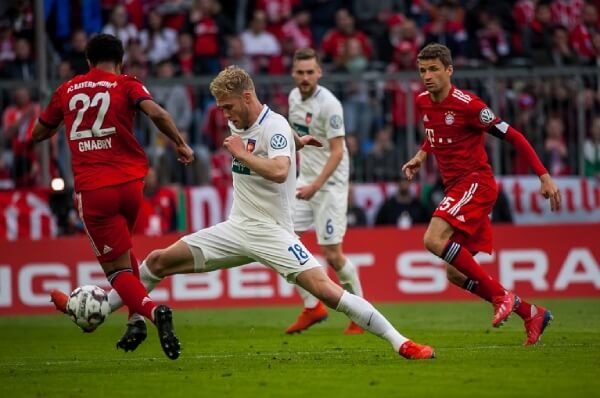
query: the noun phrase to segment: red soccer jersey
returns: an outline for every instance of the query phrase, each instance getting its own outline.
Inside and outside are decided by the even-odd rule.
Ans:
[[[39,122],[50,128],[55,128],[64,120],[66,133],[72,155],[72,164],[76,191],[86,191],[108,186],[118,185],[145,177],[148,168],[146,154],[135,138],[132,127],[134,117],[138,104],[145,99],[152,99],[150,94],[140,81],[133,77],[125,75],[117,75],[93,68],[86,74],[77,76],[59,87],[53,95],[48,106],[39,118]]]
[[[484,184],[496,187],[493,173],[487,157],[484,145],[484,133],[492,126],[500,121],[482,100],[472,93],[459,90],[452,85],[449,95],[439,103],[434,103],[426,90],[417,97],[416,105],[420,116],[424,124],[426,136],[422,149],[435,155],[443,182],[447,190],[458,181],[467,178],[473,178]]]

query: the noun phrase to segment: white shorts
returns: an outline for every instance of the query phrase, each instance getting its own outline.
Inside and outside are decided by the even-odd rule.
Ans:
[[[347,186],[340,189],[320,190],[309,200],[296,200],[294,216],[294,228],[296,232],[304,232],[314,225],[319,245],[332,245],[341,243],[345,234],[347,226],[347,215],[348,193]]]
[[[196,272],[207,272],[219,269],[235,267],[256,261],[273,269],[293,284],[298,274],[306,270],[321,266],[295,235],[276,224],[250,220],[238,221],[228,220],[216,225],[182,237],[181,240],[189,246],[194,256]]]

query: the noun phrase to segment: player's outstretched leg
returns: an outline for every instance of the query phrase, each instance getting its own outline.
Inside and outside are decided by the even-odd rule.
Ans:
[[[353,321],[365,330],[385,339],[392,344],[394,350],[407,359],[431,359],[435,358],[435,352],[432,347],[415,343],[399,333],[384,316],[363,298],[344,291],[337,306],[336,310],[344,313]]]
[[[316,267],[301,272],[296,279],[297,283],[332,308],[347,315],[353,321],[362,328],[388,341],[396,352],[407,359],[431,359],[435,357],[435,352],[431,347],[415,343],[399,333],[384,316],[367,301],[361,297],[357,296],[345,291],[328,277],[321,267]]]
[[[125,332],[121,338],[117,341],[116,345],[117,349],[121,349],[126,352],[133,351],[146,339],[147,335],[147,329],[146,324],[142,316],[134,314],[129,320],[126,326]]]
[[[163,350],[167,357],[173,360],[177,359],[180,355],[180,344],[174,330],[172,318],[172,310],[166,305],[158,305],[154,311],[154,319],[158,332],[160,343]]]
[[[61,312],[66,314],[67,312],[67,304],[69,297],[68,295],[61,291],[57,289],[53,289],[50,293],[50,300],[54,305],[57,310]]]

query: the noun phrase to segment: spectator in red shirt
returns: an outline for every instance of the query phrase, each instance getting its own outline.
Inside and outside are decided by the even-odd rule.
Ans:
[[[16,89],[14,93],[14,104],[5,109],[3,115],[3,130],[4,136],[12,141],[12,151],[13,155],[12,174],[16,187],[23,187],[35,185],[35,178],[38,168],[33,139],[32,134],[33,127],[40,113],[40,109],[39,104],[31,100],[29,89],[21,87]]]
[[[198,0],[192,9],[185,29],[194,35],[194,52],[198,66],[198,73],[203,74],[216,74],[220,69],[220,58],[224,53],[226,46],[226,36],[234,32],[230,22],[224,15],[220,13],[220,4],[214,0]]]
[[[332,61],[339,65],[340,59],[343,55],[346,41],[352,38],[358,40],[362,48],[362,52],[367,59],[371,59],[373,52],[371,44],[368,37],[362,32],[355,29],[354,19],[347,9],[341,9],[336,12],[336,27],[330,30],[325,36],[322,43],[321,48],[323,55],[322,59],[326,61]]]
[[[156,170],[152,167],[150,167],[144,181],[144,196],[134,230],[134,234],[142,234],[148,236],[159,236],[176,230],[176,196],[174,190],[159,185]]]
[[[292,38],[295,50],[305,48],[313,47],[314,43],[312,33],[310,29],[310,13],[306,10],[302,8],[295,9],[291,19],[282,26],[282,31],[285,38]]]
[[[600,24],[598,18],[598,10],[594,4],[587,2],[583,7],[582,18],[581,23],[576,26],[571,32],[571,37],[570,35],[571,42],[576,52],[583,62],[587,61],[596,55],[592,40],[592,35],[600,30]]]

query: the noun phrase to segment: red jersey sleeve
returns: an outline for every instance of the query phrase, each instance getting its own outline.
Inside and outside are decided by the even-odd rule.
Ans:
[[[147,100],[153,100],[151,93],[147,89],[137,78],[130,76],[126,76],[125,79],[127,90],[128,97],[131,104],[137,108],[142,101]]]
[[[484,132],[488,131],[493,126],[501,121],[501,119],[495,115],[493,111],[479,98],[475,98],[467,104],[466,121],[467,125],[476,130]]]
[[[60,95],[62,86],[54,92],[52,96],[48,105],[44,111],[40,116],[38,120],[43,125],[48,128],[53,129],[58,127],[63,120],[63,112],[61,104],[61,97]]]
[[[503,121],[493,113],[489,107],[480,99],[476,99],[472,104],[469,104],[469,123],[476,128],[489,133],[501,139],[504,139],[512,144],[518,152],[520,152],[527,160],[537,175],[540,176],[547,172],[534,150],[522,134]]]

